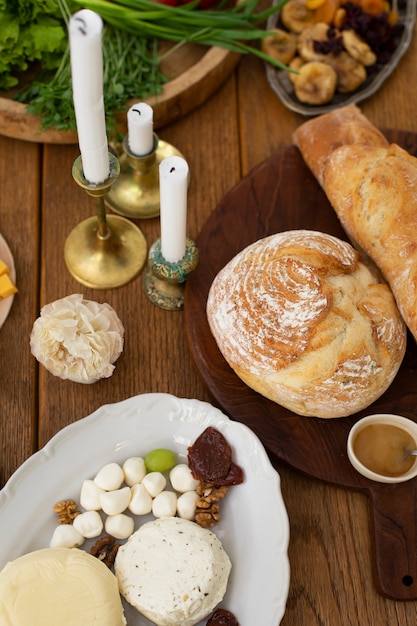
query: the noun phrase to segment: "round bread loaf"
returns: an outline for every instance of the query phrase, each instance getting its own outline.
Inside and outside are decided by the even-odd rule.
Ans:
[[[255,242],[236,255],[216,276],[210,289],[207,304],[207,316],[212,333],[223,356],[235,372],[248,386],[268,398],[300,415],[328,418],[347,416],[367,407],[389,387],[401,365],[406,345],[406,329],[388,285],[380,282],[377,273],[360,261],[358,252],[348,243],[324,233],[305,230],[295,230],[279,233]]]

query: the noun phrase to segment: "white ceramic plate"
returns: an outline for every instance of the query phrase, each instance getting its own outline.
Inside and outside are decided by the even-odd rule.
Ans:
[[[287,108],[301,114],[308,116],[322,115],[338,108],[363,101],[375,93],[395,69],[403,56],[408,49],[412,39],[416,17],[416,0],[407,0],[406,4],[400,3],[398,10],[398,21],[404,28],[395,50],[389,62],[383,66],[379,71],[368,77],[364,84],[352,93],[337,93],[329,104],[315,106],[306,104],[299,101],[295,95],[293,86],[286,71],[280,70],[267,63],[266,68],[267,79],[272,89]],[[271,30],[279,26],[279,11],[269,17],[267,24],[267,30]],[[275,5],[279,0],[274,0]]]
[[[12,254],[6,241],[0,233],[0,257],[7,265],[9,269],[9,275],[13,282],[15,282],[16,278],[14,260]],[[0,299],[0,329],[5,321],[8,315],[12,305],[14,297],[14,294],[4,299]]]
[[[245,425],[230,420],[220,411],[207,403],[196,400],[180,399],[168,394],[144,394],[113,404],[105,405],[89,416],[63,429],[41,450],[28,459],[13,475],[0,493],[0,532],[1,542],[0,567],[23,554],[48,545],[57,521],[52,509],[55,502],[65,498],[79,499],[80,487],[84,479],[93,477],[104,464],[114,461],[119,463],[131,456],[142,456],[155,447],[166,447],[176,451],[180,461],[186,462],[187,449],[208,425],[212,425],[222,433],[233,448],[233,460],[244,469],[245,482],[231,488],[221,506],[222,520],[212,529],[221,540],[232,561],[232,569],[227,592],[221,606],[233,612],[241,626],[278,626],[285,611],[290,576],[287,552],[289,537],[289,523],[280,488],[280,477],[272,466],[260,441]],[[127,606],[126,615],[129,626],[148,626],[151,622]]]

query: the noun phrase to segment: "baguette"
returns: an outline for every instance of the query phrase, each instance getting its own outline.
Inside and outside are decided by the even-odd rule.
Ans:
[[[354,104],[305,122],[294,132],[293,139],[307,164],[324,190],[344,229],[355,247],[365,252],[378,267],[391,289],[402,317],[415,339],[417,339],[417,159],[396,144],[389,144],[383,135],[366,118]]]

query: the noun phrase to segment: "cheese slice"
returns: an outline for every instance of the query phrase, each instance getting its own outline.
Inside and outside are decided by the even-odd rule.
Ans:
[[[12,281],[7,273],[0,274],[0,299],[5,298],[17,292],[17,288]]]
[[[0,573],[0,626],[125,626],[126,622],[116,579],[108,567],[96,558],[85,552],[76,548],[48,548],[29,553],[7,564]]]
[[[4,274],[8,274],[9,272],[9,268],[5,262],[1,259],[0,260],[0,276]]]

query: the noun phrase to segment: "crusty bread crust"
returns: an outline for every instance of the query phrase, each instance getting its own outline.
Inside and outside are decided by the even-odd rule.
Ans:
[[[306,163],[322,186],[323,184],[323,174],[330,156],[341,146],[348,145],[362,144],[372,146],[388,147],[388,142],[382,133],[364,116],[356,105],[350,105],[324,115],[312,119],[298,127],[293,135],[293,141],[299,148]]]
[[[378,140],[378,132],[355,106],[349,106],[303,124],[294,132],[294,141],[299,148],[306,162],[323,188],[350,239],[358,249],[363,250],[375,263],[390,286],[402,315],[413,336],[417,339],[417,159],[395,144],[389,145],[385,139]],[[320,137],[331,133],[332,141],[320,142]]]
[[[350,415],[368,406],[388,388],[398,371],[405,352],[406,330],[388,286],[380,282],[368,267],[359,260],[359,255],[350,244],[330,235],[313,231],[295,230],[276,234],[256,242],[242,251],[223,268],[213,281],[207,301],[207,316],[212,333],[223,356],[239,377],[251,388],[281,405],[300,415],[328,418]]]

